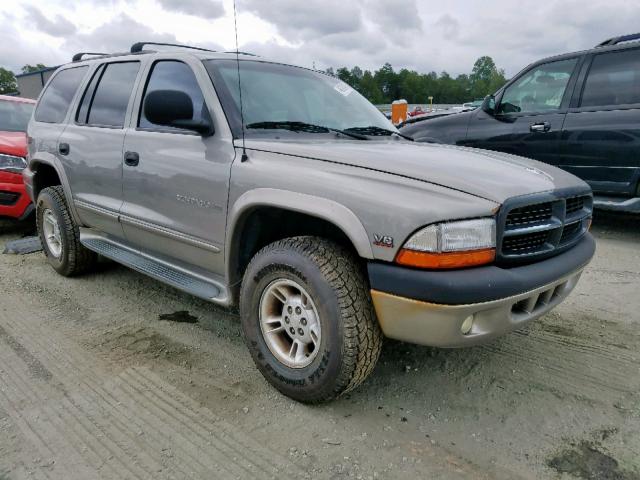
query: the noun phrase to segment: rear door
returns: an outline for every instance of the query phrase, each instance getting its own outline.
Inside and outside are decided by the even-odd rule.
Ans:
[[[158,254],[214,273],[224,271],[223,247],[224,243],[230,169],[235,153],[231,137],[220,126],[222,119],[216,117],[211,108],[217,100],[209,77],[200,61],[161,59],[152,64],[139,100],[136,104],[136,115],[126,135],[124,152],[130,157],[134,156],[136,160],[124,166],[124,202],[121,212],[121,220],[127,238],[132,244],[141,246]],[[188,94],[193,104],[194,121],[206,115],[213,119],[215,132],[212,136],[204,137],[194,131],[157,125],[148,120],[144,112],[145,99],[150,92],[176,90]]]
[[[140,61],[103,63],[94,70],[73,118],[59,139],[61,158],[71,186],[75,206],[83,224],[121,238],[123,234],[122,228],[118,221],[118,215],[122,202],[122,173],[124,130],[125,121],[130,112],[132,94],[140,68]]]
[[[574,57],[537,65],[520,75],[518,79],[506,88],[498,103],[495,116],[498,121],[511,125],[511,131],[507,139],[502,140],[509,147],[508,152],[553,164],[559,164],[561,132],[564,120],[575,80],[579,57]]]
[[[41,95],[36,107],[33,120],[28,126],[28,134],[32,142],[29,146],[29,153],[31,157],[46,161],[60,169],[61,165],[60,159],[64,157],[59,152],[58,140],[65,128],[65,123],[70,107],[74,102],[80,86],[89,70],[89,66],[79,66],[60,70],[56,72]],[[64,188],[68,190],[69,185],[65,184]]]
[[[562,140],[562,155],[560,166],[587,181],[596,192],[624,195],[633,195],[636,191],[640,177],[640,48],[597,53],[590,56],[584,67],[582,88],[577,90],[564,125]]]

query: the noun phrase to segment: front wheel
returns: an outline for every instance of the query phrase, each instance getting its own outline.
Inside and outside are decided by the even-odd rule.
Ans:
[[[269,245],[257,253],[246,270],[242,285],[240,304],[241,319],[246,341],[256,365],[268,381],[284,394],[298,401],[313,403],[331,400],[359,385],[372,371],[378,358],[382,343],[382,334],[375,316],[366,279],[359,265],[348,251],[334,243],[317,237],[296,237],[278,241]]]

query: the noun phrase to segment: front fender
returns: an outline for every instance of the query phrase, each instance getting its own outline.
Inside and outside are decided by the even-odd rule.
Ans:
[[[272,188],[258,188],[246,192],[237,199],[229,212],[228,221],[229,226],[227,240],[231,241],[235,238],[236,230],[244,214],[256,207],[268,206],[281,208],[318,217],[335,225],[342,230],[351,241],[356,250],[362,258],[373,259],[373,251],[366,230],[356,215],[348,208],[332,200],[312,195]],[[225,261],[228,274],[231,268],[231,256],[227,255]]]

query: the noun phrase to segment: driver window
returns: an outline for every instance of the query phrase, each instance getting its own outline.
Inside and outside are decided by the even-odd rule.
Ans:
[[[167,60],[161,60],[154,65],[147,84],[144,96],[144,101],[150,92],[158,90],[176,90],[186,93],[191,99],[193,103],[193,120],[198,121],[209,115],[206,106],[202,92],[197,82],[195,75],[189,66],[179,61]],[[142,102],[138,127],[145,129],[153,129],[156,125],[146,118],[144,111],[144,102]],[[170,127],[161,127],[164,129],[181,131],[181,129]]]
[[[548,63],[534,68],[519,78],[516,82],[506,89],[499,106],[498,114],[543,112],[558,109],[561,104],[567,85],[577,62],[577,58]]]

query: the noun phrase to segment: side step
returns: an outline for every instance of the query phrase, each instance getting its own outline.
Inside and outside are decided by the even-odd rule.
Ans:
[[[631,198],[617,197],[595,196],[594,199],[594,208],[621,212],[640,213],[640,197]]]
[[[115,261],[146,275],[200,298],[217,303],[226,304],[228,296],[224,287],[187,270],[156,259],[148,255],[101,236],[81,231],[80,242],[87,248],[105,257]]]

